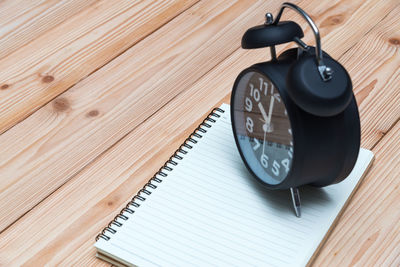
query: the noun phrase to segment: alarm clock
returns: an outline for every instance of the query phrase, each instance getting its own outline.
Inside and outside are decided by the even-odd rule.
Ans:
[[[299,7],[291,3],[284,3],[274,21],[272,14],[267,13],[265,24],[248,29],[242,37],[242,48],[249,49],[270,47],[272,60],[255,64],[240,73],[234,84],[231,96],[231,116],[234,138],[242,160],[251,174],[268,189],[290,189],[296,216],[301,217],[299,187],[303,185],[322,187],[340,182],[350,174],[356,162],[360,147],[360,122],[357,104],[352,89],[351,79],[345,68],[321,49],[320,35],[317,27],[311,18]],[[293,9],[305,19],[313,31],[316,43],[315,47],[309,46],[301,40],[304,35],[300,26],[293,21],[279,21],[285,7]],[[277,57],[275,46],[293,41],[298,47],[287,50]]]

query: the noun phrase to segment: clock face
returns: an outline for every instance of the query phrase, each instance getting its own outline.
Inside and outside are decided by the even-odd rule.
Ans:
[[[248,166],[254,173],[259,178],[266,183],[273,185],[281,183],[287,176],[292,165],[293,153],[293,141],[291,125],[287,113],[284,103],[278,91],[269,79],[265,75],[252,71],[243,75],[237,85],[234,98],[233,117],[236,136],[242,154],[246,161]]]

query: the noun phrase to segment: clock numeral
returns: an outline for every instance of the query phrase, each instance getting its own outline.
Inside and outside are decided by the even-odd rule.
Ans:
[[[272,165],[272,171],[275,176],[278,176],[279,175],[280,165],[275,159]]]
[[[246,122],[246,129],[251,133],[253,132],[254,124],[253,120],[249,117],[247,117]]]
[[[258,89],[254,89],[254,98],[258,103],[260,100],[260,91]]]
[[[268,93],[268,89],[269,85],[267,82],[264,82],[265,89],[264,91],[265,97]]]
[[[253,150],[256,151],[260,146],[260,141],[259,143],[258,139],[254,138],[253,140],[255,143],[254,147],[253,145]]]
[[[260,87],[259,88],[262,93],[263,91],[263,86],[262,88],[263,84],[263,78],[259,78],[260,83]]]
[[[265,93],[263,94],[266,95],[267,95],[268,91],[268,83],[266,82],[264,82],[263,78],[259,78],[260,84],[260,91]],[[263,87],[264,84],[264,89]]]
[[[260,100],[260,92],[256,87],[255,89],[253,84],[250,84],[250,95],[254,98],[256,102],[259,102]]]
[[[289,166],[290,162],[289,159],[283,159],[281,162],[283,167],[285,168],[286,173],[290,172],[289,171]]]
[[[261,163],[264,168],[268,168],[268,161],[269,159],[267,155],[263,154],[262,153],[260,160]]]
[[[246,97],[245,100],[245,107],[246,111],[250,112],[252,111],[252,107],[253,107],[251,99],[248,97]]]
[[[293,158],[293,142],[290,142],[291,147],[290,145],[289,149],[288,154],[290,158]]]
[[[272,96],[279,102],[281,102],[281,99],[279,93],[276,93]]]

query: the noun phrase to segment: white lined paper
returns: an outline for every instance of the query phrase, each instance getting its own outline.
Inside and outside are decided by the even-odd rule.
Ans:
[[[289,192],[265,190],[247,171],[236,148],[230,124],[229,105],[224,104],[220,107],[225,111],[207,131],[202,138],[193,137],[198,143],[192,145],[187,154],[177,153],[184,158],[177,161],[178,165],[167,164],[174,170],[167,172],[167,177],[157,176],[164,181],[148,196],[144,202],[138,201],[142,206],[135,208],[135,214],[125,214],[130,218],[126,221],[118,220],[123,223],[123,227],[114,227],[118,232],[108,235],[112,238],[108,241],[101,239],[95,245],[100,252],[125,264],[145,266],[303,266],[307,263],[327,232],[369,164],[373,158],[373,153],[362,148],[355,168],[348,178],[340,184],[318,189],[307,187],[301,189],[302,205],[302,217],[298,218],[294,216]]]

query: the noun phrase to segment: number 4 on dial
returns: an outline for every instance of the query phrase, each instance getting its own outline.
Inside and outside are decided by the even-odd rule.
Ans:
[[[287,159],[284,159],[281,161],[282,165],[285,169],[285,170],[287,174],[289,170],[289,166],[290,162],[289,159],[285,158]]]

